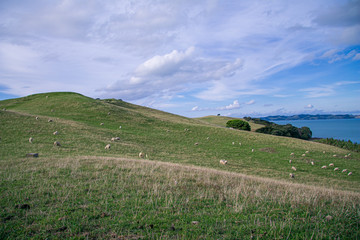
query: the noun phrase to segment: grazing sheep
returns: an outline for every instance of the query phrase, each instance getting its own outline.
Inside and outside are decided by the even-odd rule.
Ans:
[[[336,157],[338,155],[334,154],[333,157]]]
[[[200,144],[196,142],[194,145],[198,145]]]
[[[108,115],[111,115],[110,111],[109,113],[108,111]]]
[[[252,149],[252,153],[253,152],[256,150]]]
[[[120,137],[115,137],[111,138],[111,141],[115,141],[120,140]]]
[[[100,123],[100,126],[103,126],[104,124],[105,123]]]
[[[33,142],[33,138],[31,136],[29,139],[30,144],[31,143]]]
[[[320,168],[325,169],[328,167],[326,166],[325,165]]]
[[[48,97],[49,96],[46,96],[46,100]]]
[[[236,142],[232,142],[232,145],[236,144],[234,143]]]
[[[351,156],[351,153],[349,153],[348,156]]]
[[[110,143],[109,145],[108,143],[105,147],[105,149],[110,149],[111,147]]]
[[[289,160],[290,165],[292,162],[292,160]]]
[[[315,162],[311,161],[311,165],[314,165],[314,163]]]
[[[332,163],[330,163],[329,166],[332,167],[335,165]]]
[[[292,173],[290,173],[289,176],[291,178],[295,178],[295,175]]]
[[[307,154],[302,154],[302,157],[305,157],[306,155]]]
[[[121,127],[123,126],[119,126],[119,129],[123,128]]]
[[[307,154],[310,152],[308,151],[304,152]]]
[[[227,161],[222,159],[221,161],[220,159],[220,164],[226,165],[228,162]]]
[[[349,171],[348,176],[352,175],[352,172],[350,172]]]
[[[324,154],[327,152],[323,151],[323,155]]]
[[[345,173],[347,172],[347,169],[343,169],[342,172]]]
[[[140,152],[139,155],[140,158],[144,158],[144,153]]]
[[[242,144],[240,141],[239,143],[240,147]]]
[[[53,132],[53,135],[58,135],[58,131],[54,131],[56,132]]]
[[[57,141],[56,141],[52,144],[55,146],[61,146],[61,144]]]
[[[36,117],[36,120],[40,119],[38,118],[40,117]]]
[[[53,122],[53,120],[51,119],[49,119],[48,122]]]
[[[209,140],[209,137],[207,137],[207,140]]]
[[[292,156],[295,154],[293,153],[289,154]]]
[[[338,168],[334,168],[334,171],[338,171],[340,169]]]
[[[292,170],[296,171],[296,169],[293,165]]]

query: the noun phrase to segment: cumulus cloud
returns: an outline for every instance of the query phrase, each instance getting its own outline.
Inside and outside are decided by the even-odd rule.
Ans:
[[[310,109],[314,108],[315,107],[311,104],[309,104],[305,106],[305,108]]]
[[[218,108],[218,110],[228,110],[237,109],[241,107],[241,105],[240,105],[238,100],[234,100],[236,101],[233,101],[233,103],[223,107]]]

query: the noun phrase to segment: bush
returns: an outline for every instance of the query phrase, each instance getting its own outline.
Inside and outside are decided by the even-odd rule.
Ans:
[[[242,130],[251,131],[251,128],[248,122],[241,120],[233,119],[235,120],[230,120],[226,123],[226,127],[230,127],[236,129]]]

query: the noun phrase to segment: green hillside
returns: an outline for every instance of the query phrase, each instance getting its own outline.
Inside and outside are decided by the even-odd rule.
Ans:
[[[204,116],[206,117],[195,118],[197,119],[201,121],[202,121],[219,126],[226,127],[226,124],[229,120],[238,119],[246,121],[246,120],[239,118],[228,117],[222,116]],[[251,131],[253,131],[253,132],[262,127],[264,127],[264,125],[258,124],[251,122],[249,122],[249,123],[251,127]]]
[[[0,238],[16,239],[33,238],[103,238],[107,239],[210,238],[237,239],[250,238],[311,238],[316,231],[317,238],[359,238],[360,168],[360,154],[327,145],[295,139],[224,128],[221,124],[228,118],[215,116],[205,119],[191,119],[113,99],[97,100],[74,93],[46,93],[15,99],[0,101],[0,144],[1,219]],[[39,153],[39,158],[25,158],[26,153]],[[219,164],[220,159],[228,160],[228,165]],[[62,146],[53,146],[54,141],[58,141]],[[139,152],[144,152],[144,159],[139,158]],[[120,137],[118,141],[110,141],[114,137]],[[111,144],[111,149],[105,149],[106,144]],[[295,178],[289,178],[289,173],[295,174]],[[329,221],[328,215],[335,219]],[[321,169],[324,164],[328,169]],[[334,171],[337,166],[340,170]]]

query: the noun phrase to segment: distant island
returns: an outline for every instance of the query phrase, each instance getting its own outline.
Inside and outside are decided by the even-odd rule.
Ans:
[[[353,115],[349,114],[341,115],[334,115],[328,114],[320,115],[300,114],[301,115],[285,116],[279,116],[281,115],[273,116],[262,117],[261,120],[271,121],[290,120],[315,120],[334,119],[349,119],[360,118],[360,115]]]

